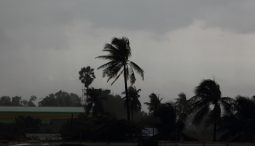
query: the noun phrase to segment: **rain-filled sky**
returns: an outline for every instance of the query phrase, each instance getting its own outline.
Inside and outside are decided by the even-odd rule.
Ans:
[[[106,62],[95,58],[96,56],[103,55],[102,51],[104,44],[110,42],[112,38],[125,36],[129,38],[132,51],[131,59],[142,67],[145,72],[145,80],[141,82],[141,78],[137,77],[136,87],[142,89],[141,96],[142,102],[148,101],[148,95],[153,92],[158,93],[166,102],[175,99],[181,91],[189,97],[193,96],[193,89],[204,79],[213,79],[220,84],[223,96],[235,97],[237,95],[251,96],[255,95],[255,0],[250,0],[121,0],[0,0],[0,96],[6,95],[13,96],[18,95],[28,98],[33,94],[40,98],[60,90],[81,94],[82,85],[78,79],[78,72],[81,67],[89,65],[94,68]],[[97,78],[92,85],[97,88],[107,88],[112,90],[114,94],[120,94],[125,89],[122,77],[112,86],[102,77],[102,70],[95,70]]]

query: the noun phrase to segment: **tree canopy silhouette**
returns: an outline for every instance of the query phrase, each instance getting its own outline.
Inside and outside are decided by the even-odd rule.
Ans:
[[[95,78],[94,71],[94,69],[89,66],[81,68],[81,70],[79,72],[79,78],[84,85],[85,88],[88,88],[91,83],[92,83]]]
[[[156,93],[152,93],[149,95],[150,101],[151,102],[145,102],[145,103],[148,107],[149,112],[152,114],[154,114],[157,109],[158,109],[161,104],[161,102],[162,98],[159,98],[159,95],[154,94]]]

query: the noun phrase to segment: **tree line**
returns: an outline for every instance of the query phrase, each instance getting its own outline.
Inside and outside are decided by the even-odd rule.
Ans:
[[[4,96],[0,97],[0,106],[28,106],[32,107],[39,106],[46,106],[50,107],[55,106],[63,106],[61,107],[70,106],[81,106],[81,101],[80,97],[77,94],[73,93],[69,93],[61,90],[54,93],[52,93],[48,95],[38,102],[38,104],[37,105],[36,100],[39,99],[35,96],[31,96],[28,100],[23,98],[20,96],[16,96],[12,97],[8,96]]]

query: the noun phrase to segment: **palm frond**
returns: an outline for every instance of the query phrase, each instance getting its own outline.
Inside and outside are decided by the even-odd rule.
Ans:
[[[119,77],[123,74],[124,70],[125,69],[122,69],[114,80],[111,84],[112,85],[117,81]]]
[[[122,68],[122,64],[118,63],[118,64],[111,66],[110,65],[107,69],[106,67],[103,71],[103,75],[104,74],[108,76],[108,78],[107,82],[113,78],[115,78],[118,74]]]
[[[189,113],[190,111],[190,113],[197,110],[203,106],[204,104],[208,104],[206,99],[202,98],[198,96],[194,96],[188,100],[188,105],[191,105]]]
[[[131,67],[132,68],[141,76],[144,81],[144,73],[143,69],[139,68],[141,67],[139,66],[135,63],[132,61],[129,62],[129,63]]]
[[[225,113],[230,114],[234,111],[235,103],[234,99],[233,99],[229,97],[222,97],[220,102],[221,102],[223,108]]]
[[[101,65],[101,69],[103,69],[103,77],[108,76],[112,76],[113,73],[112,72],[116,70],[112,70],[115,68],[117,68],[115,67],[120,65],[118,65],[119,63],[120,62],[115,62],[114,60],[114,62],[108,64],[104,64],[102,67]]]
[[[111,55],[103,55],[101,56],[97,56],[96,58],[107,60],[115,60],[117,58]]]
[[[135,82],[136,80],[136,79],[133,68],[129,67],[130,72],[129,73],[129,79],[132,86]]]
[[[104,48],[103,51],[108,52],[113,56],[120,56],[120,50],[115,46],[111,44],[107,43]]]
[[[110,61],[98,67],[97,69],[100,69],[107,68],[107,67],[115,65],[117,63],[114,61]]]

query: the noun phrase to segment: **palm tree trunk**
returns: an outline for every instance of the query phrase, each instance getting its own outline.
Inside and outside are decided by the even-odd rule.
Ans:
[[[86,115],[88,115],[88,112],[86,107],[88,106],[87,102],[89,97],[89,93],[88,92],[89,88],[87,87],[85,87],[85,85],[83,86],[87,89],[86,90],[85,92],[87,93],[83,93],[87,95],[86,96],[85,98],[87,98],[82,100],[84,100],[84,104],[83,102],[84,105],[83,105],[85,110]]]
[[[217,123],[217,116],[216,109],[215,107],[213,113],[214,111],[214,121],[213,134],[213,141],[215,142],[216,141],[216,137]],[[216,104],[215,103],[215,105],[216,105]]]
[[[86,91],[86,99],[84,99],[84,105],[86,105],[86,103],[89,97],[89,93],[88,92],[89,88],[87,86]]]
[[[129,102],[129,98],[127,84],[127,71],[126,64],[124,64],[124,76],[125,90],[127,101],[126,105],[127,103],[126,107],[127,105],[127,120],[130,121],[130,113]]]
[[[214,122],[213,135],[213,140],[215,143],[216,139],[216,133],[217,123],[216,116]]]
[[[131,103],[130,107],[131,105],[131,110],[130,108],[131,112],[131,120],[133,120],[134,110],[133,103],[131,101],[130,105]]]

